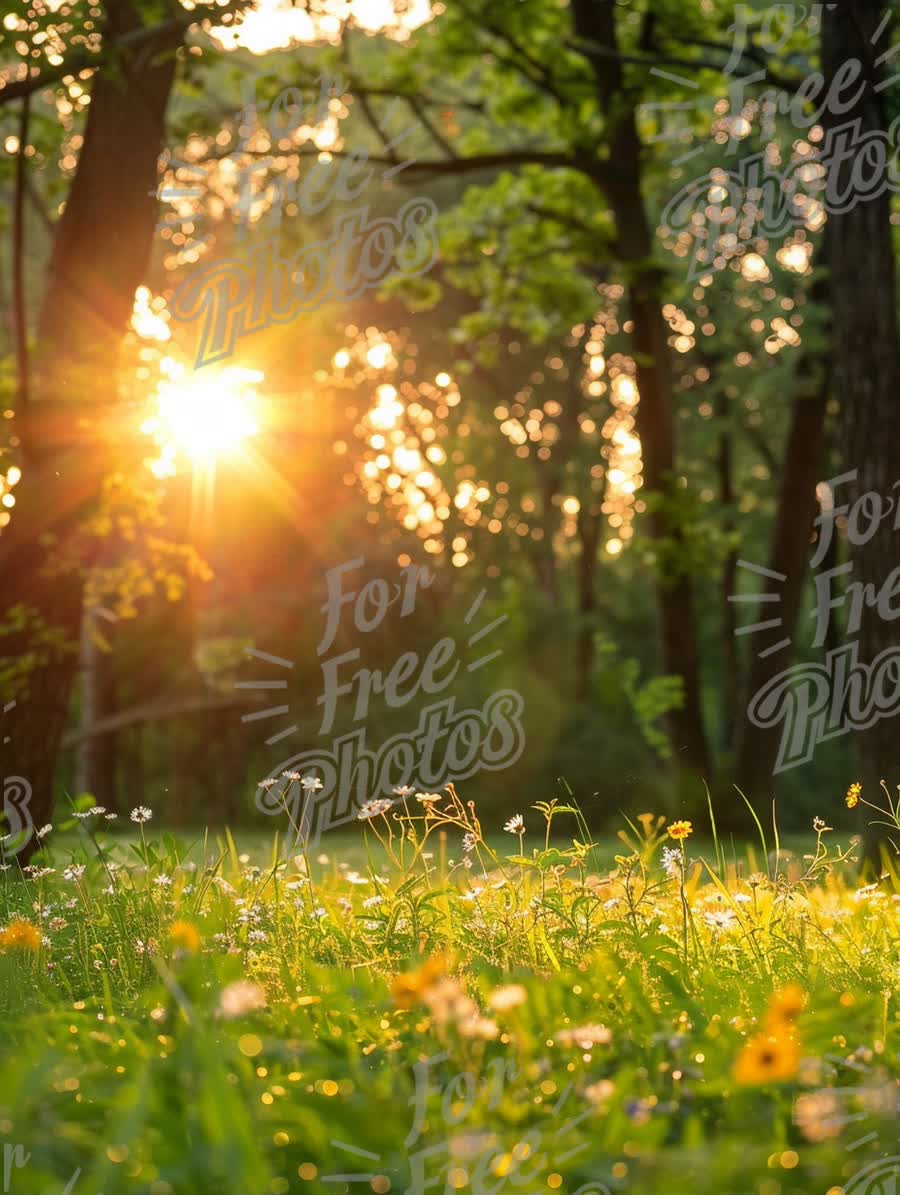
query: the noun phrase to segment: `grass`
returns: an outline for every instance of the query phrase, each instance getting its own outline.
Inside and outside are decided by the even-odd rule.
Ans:
[[[89,814],[81,820],[82,841],[53,831],[26,878],[4,871],[0,969],[4,1192],[284,1195],[288,1193],[411,1192],[717,1193],[876,1192],[877,1173],[893,1174],[900,1075],[900,943],[896,873],[860,887],[850,847],[821,826],[792,858],[773,857],[770,841],[738,858],[720,844],[668,837],[673,828],[648,815],[625,828],[624,840],[593,843],[577,808],[545,805],[527,814],[527,833],[487,837],[476,813],[452,791],[431,804],[408,800],[360,825],[355,836],[322,845],[311,859],[209,838],[185,845],[142,824],[131,841],[102,838]]]

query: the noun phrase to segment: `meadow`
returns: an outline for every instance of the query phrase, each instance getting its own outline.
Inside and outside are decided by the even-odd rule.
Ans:
[[[695,826],[648,813],[625,823],[618,839],[595,842],[576,804],[541,803],[486,834],[474,804],[449,786],[439,794],[410,793],[364,806],[354,833],[307,849],[273,840],[267,859],[243,852],[230,835],[187,843],[155,830],[151,809],[133,810],[130,839],[114,833],[90,798],[81,800],[69,822],[47,831],[23,876],[9,859],[4,870],[0,971],[3,1004],[0,1106],[4,1192],[270,1195],[358,1192],[694,1192],[770,1195],[894,1192],[900,1172],[896,1136],[900,1068],[898,885],[894,869],[861,884],[855,846],[817,819],[803,848],[785,852],[775,825],[758,824],[759,840],[734,853],[718,840],[714,820]],[[852,788],[847,800],[865,818],[864,802]],[[353,865],[334,847],[354,841]]]

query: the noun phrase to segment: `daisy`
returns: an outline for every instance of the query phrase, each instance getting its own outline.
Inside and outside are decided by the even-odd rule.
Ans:
[[[139,806],[131,811],[130,817],[133,822],[140,824],[148,822],[153,817],[152,810],[145,806]]]
[[[674,822],[669,828],[668,833],[669,837],[675,840],[682,840],[687,838],[692,832],[692,822],[683,820]]]
[[[516,814],[504,824],[503,829],[508,832],[514,834],[521,834],[524,830],[524,820],[521,814]]]

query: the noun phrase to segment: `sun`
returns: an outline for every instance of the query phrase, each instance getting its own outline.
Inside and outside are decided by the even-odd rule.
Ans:
[[[167,356],[161,363],[162,376],[156,389],[156,412],[142,424],[142,431],[154,439],[159,448],[160,456],[148,464],[158,478],[175,474],[177,457],[185,456],[197,466],[212,465],[217,461],[240,456],[249,440],[258,433],[255,386],[264,379],[261,372],[234,366],[218,371],[189,372],[184,365]]]

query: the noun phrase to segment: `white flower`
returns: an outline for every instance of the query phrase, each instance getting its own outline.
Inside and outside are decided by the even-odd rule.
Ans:
[[[168,875],[164,874],[161,874],[153,879],[153,883],[160,887],[167,887],[171,885],[172,881]]]
[[[265,993],[259,985],[247,980],[238,980],[226,986],[221,992],[218,1007],[219,1015],[227,1019],[235,1019],[265,1007],[266,1003]]]
[[[682,859],[680,850],[676,848],[671,848],[665,847],[662,852],[662,865],[667,874],[672,878],[675,878],[681,874]]]
[[[300,781],[300,774],[295,771],[283,771],[282,776],[293,782],[294,781]]]
[[[319,778],[312,775],[308,775],[302,778],[302,786],[305,792],[310,793],[318,791],[323,788],[323,783]]]
[[[116,813],[106,813],[103,819],[109,821],[116,820],[118,816]]]
[[[505,823],[503,829],[508,832],[514,834],[521,834],[524,830],[524,820],[521,814],[516,814]]]
[[[140,824],[148,822],[153,816],[152,812],[147,806],[139,806],[131,811],[130,817],[133,822]]]
[[[275,785],[276,781],[274,778],[267,778],[260,782],[259,783],[258,787],[265,789],[269,789]]]
[[[487,1002],[488,1006],[492,1011],[499,1012],[507,1011],[525,1003],[527,996],[526,988],[519,984],[510,984],[498,987],[490,995]]]
[[[37,832],[37,839],[43,839],[47,834],[51,832],[53,828],[52,824],[48,823],[41,827]]]
[[[407,785],[400,785],[393,789],[394,794],[401,798],[405,798],[413,794],[415,790],[413,786]]]
[[[385,813],[391,808],[393,802],[385,798],[378,798],[364,803],[361,807],[358,814],[358,820],[369,820]]]
[[[71,865],[63,871],[63,879],[70,881],[75,881],[81,878],[85,870],[85,865],[81,864],[82,865]]]
[[[383,896],[379,895],[374,895],[362,901],[362,908],[369,908],[374,907],[383,902]]]
[[[704,919],[707,925],[718,931],[723,931],[731,929],[737,924],[737,920],[733,912],[729,909],[723,909],[704,913]]]
[[[367,885],[370,881],[365,877],[361,876],[355,871],[349,871],[346,875],[346,880],[352,884],[357,885]]]
[[[575,1044],[585,1051],[594,1045],[605,1045],[610,1043],[612,1039],[612,1033],[606,1026],[595,1024],[589,1024],[572,1029],[563,1029],[555,1035],[557,1041],[561,1044]]]
[[[464,853],[468,854],[474,849],[477,844],[478,839],[474,833],[468,832],[463,837],[462,845]]]
[[[320,906],[315,909],[311,915],[314,919],[320,919],[326,916],[327,912],[324,908]]]

